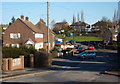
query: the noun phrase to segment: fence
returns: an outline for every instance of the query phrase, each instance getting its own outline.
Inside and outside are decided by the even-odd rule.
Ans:
[[[6,58],[2,59],[2,70],[4,71],[11,70],[20,69],[24,69],[24,56],[20,56],[19,58],[14,58],[16,59],[10,58]]]

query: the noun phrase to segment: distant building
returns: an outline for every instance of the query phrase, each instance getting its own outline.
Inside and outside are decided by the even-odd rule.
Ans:
[[[59,22],[55,24],[53,30],[56,34],[62,34],[60,33],[64,32],[64,27],[69,27],[69,24],[66,22]]]
[[[90,26],[90,25],[84,22],[79,22],[81,21],[77,22],[76,22],[70,25],[70,27],[73,27],[75,29],[73,30],[80,31],[87,31],[85,32],[91,31]]]
[[[105,39],[113,41],[117,41],[118,29],[118,25],[116,23],[110,22],[99,21],[97,22],[96,23],[92,25],[92,30],[97,31],[97,30],[101,32],[101,37],[102,35],[105,41]],[[107,36],[107,37],[106,38],[106,36]]]

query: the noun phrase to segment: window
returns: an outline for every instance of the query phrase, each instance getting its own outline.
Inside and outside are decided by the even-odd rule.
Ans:
[[[19,49],[19,44],[13,44],[10,46],[14,47],[18,47]]]
[[[5,46],[9,47],[11,45],[7,44]]]
[[[14,38],[15,39],[20,38],[20,33],[11,33],[10,36],[10,38]]]
[[[35,43],[35,49],[39,49],[43,48],[43,43]]]
[[[43,38],[43,34],[37,33],[35,34],[35,38]]]

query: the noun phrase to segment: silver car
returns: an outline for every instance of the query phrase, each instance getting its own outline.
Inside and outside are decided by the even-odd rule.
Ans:
[[[83,52],[78,54],[77,57],[82,58],[95,58],[96,57],[96,53],[93,51],[83,51]]]

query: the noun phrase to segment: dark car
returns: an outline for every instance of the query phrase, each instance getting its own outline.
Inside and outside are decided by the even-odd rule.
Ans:
[[[78,47],[77,49],[76,47],[76,52],[74,53],[80,53],[86,50],[82,47]]]

